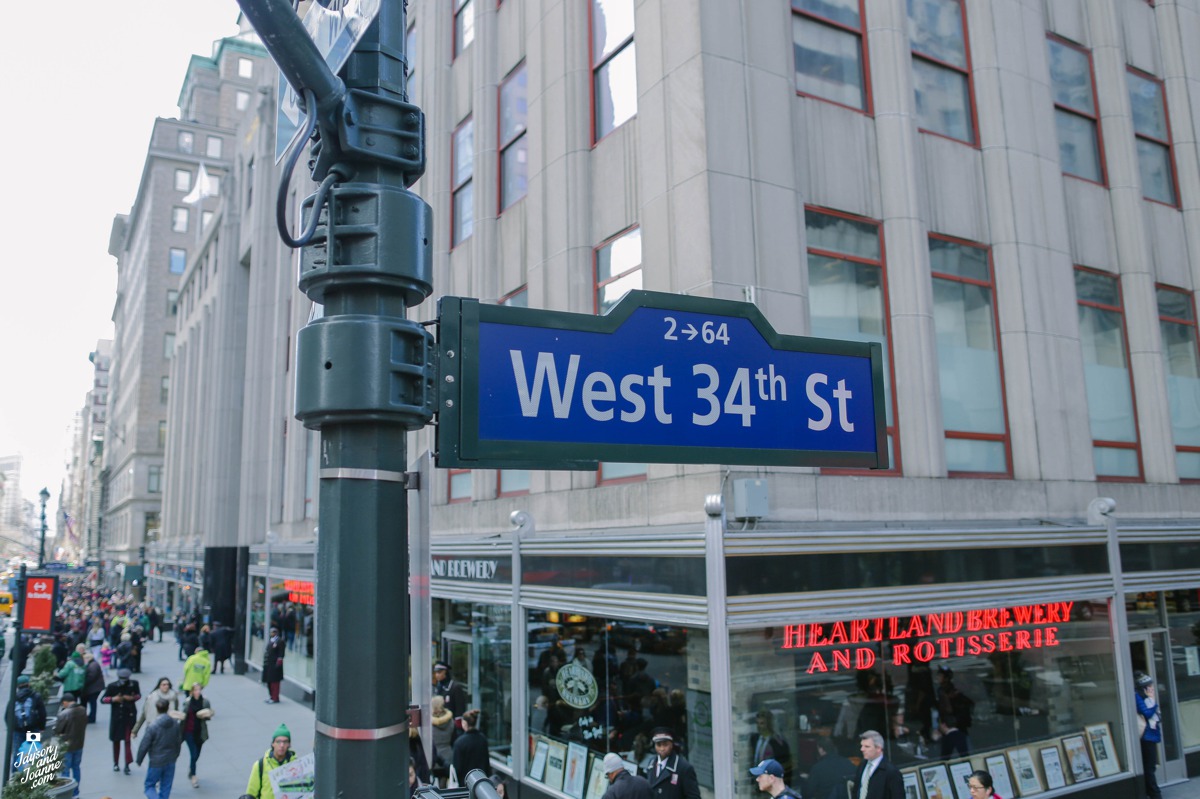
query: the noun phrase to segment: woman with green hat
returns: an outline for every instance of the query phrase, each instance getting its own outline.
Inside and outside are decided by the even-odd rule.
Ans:
[[[274,791],[268,776],[271,771],[287,763],[297,759],[296,753],[290,749],[291,741],[290,729],[282,722],[273,734],[271,746],[265,754],[255,762],[251,769],[246,795],[258,799],[275,799]]]

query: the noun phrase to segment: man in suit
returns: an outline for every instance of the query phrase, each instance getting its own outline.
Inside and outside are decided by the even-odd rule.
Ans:
[[[652,731],[652,741],[657,756],[651,765],[647,776],[652,796],[656,799],[700,799],[698,780],[694,767],[675,750],[675,742],[672,731],[665,727],[658,727]]]
[[[853,799],[904,799],[903,779],[899,770],[885,758],[883,753],[884,741],[883,737],[878,731],[868,730],[860,734],[860,748],[863,758],[863,762],[856,772],[852,795]]]

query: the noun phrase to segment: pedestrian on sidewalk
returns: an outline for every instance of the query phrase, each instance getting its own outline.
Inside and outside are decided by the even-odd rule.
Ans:
[[[202,696],[202,683],[196,682],[191,685],[190,695],[185,704],[183,711],[184,717],[181,723],[182,736],[189,749],[190,757],[188,776],[194,789],[199,787],[197,764],[203,744],[208,740],[208,721],[214,715],[209,700]]]
[[[41,733],[45,728],[47,717],[45,705],[39,692],[32,689],[29,675],[20,674],[16,679],[17,686],[14,700],[9,703],[6,715],[6,724],[13,740],[13,751],[15,754],[26,741],[26,733]]]
[[[193,685],[198,684],[203,688],[207,687],[212,671],[211,655],[207,648],[200,646],[185,662],[183,679],[181,685],[181,689],[185,694],[190,692]]]
[[[68,692],[78,696],[82,691],[86,678],[86,670],[83,664],[83,655],[77,652],[71,655],[63,666],[57,673],[57,678],[62,681],[64,692]]]
[[[143,725],[153,723],[158,716],[157,703],[161,698],[167,700],[171,709],[178,711],[179,703],[171,682],[168,677],[161,677],[155,688],[148,694],[143,705],[142,711],[133,730],[132,735],[136,738]]]
[[[212,654],[214,662],[214,669],[219,669],[220,673],[225,673],[225,662],[232,657],[232,640],[233,632],[230,628],[223,625],[221,621],[215,621],[212,633]]]
[[[266,703],[278,703],[280,686],[283,678],[283,661],[285,650],[285,641],[281,638],[278,628],[273,626],[270,630],[270,638],[265,648],[261,681],[268,686],[269,696]]]
[[[90,652],[84,654],[83,658],[85,665],[85,680],[82,695],[83,702],[87,704],[88,724],[96,723],[97,718],[97,708],[99,698],[105,689],[105,684],[103,670],[98,660]]]
[[[79,785],[81,781],[81,764],[87,724],[87,715],[82,705],[78,704],[76,694],[66,691],[62,696],[60,709],[56,718],[54,733],[56,738],[60,741],[64,750],[63,774],[70,774],[76,782],[73,797],[79,797]]]
[[[291,732],[285,724],[280,724],[273,734],[271,745],[267,752],[252,765],[245,795],[258,799],[275,799],[274,790],[267,775],[276,768],[297,759],[296,753],[290,749],[291,743]]]
[[[118,679],[107,686],[100,702],[111,706],[109,738],[113,746],[113,771],[119,771],[120,750],[121,742],[124,741],[126,756],[125,774],[131,774],[130,764],[133,760],[131,740],[132,730],[138,714],[136,702],[141,698],[139,682],[130,679],[132,672],[128,669],[123,668],[118,670]]]
[[[149,726],[139,746],[137,762],[139,767],[148,754],[149,761],[144,784],[144,793],[148,799],[169,799],[173,782],[176,762],[180,752],[182,741],[179,722],[169,715],[169,702],[159,699],[156,705],[158,715],[153,724]]]

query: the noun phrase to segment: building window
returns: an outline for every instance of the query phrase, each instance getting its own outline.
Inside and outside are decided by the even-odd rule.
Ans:
[[[809,301],[812,336],[832,339],[881,343],[884,360],[883,377],[890,471],[897,474],[900,470],[895,419],[890,346],[888,334],[888,314],[881,228],[879,222],[806,208],[805,214],[808,252]]]
[[[188,220],[189,216],[188,209],[180,207],[174,207],[172,210],[172,220],[171,227],[174,232],[186,232],[188,229]]]
[[[869,98],[864,41],[864,15],[861,0],[792,0],[792,19],[796,89],[799,93],[827,100],[862,111],[869,111]]]
[[[162,489],[163,466],[159,465],[152,465],[148,467],[147,482],[147,489],[148,493],[161,493]]]
[[[1000,344],[997,334],[998,324],[993,296],[994,286],[988,249],[979,245],[932,235],[929,241],[942,412],[945,431],[945,456],[950,476],[968,475],[1005,477],[1011,474]]]
[[[1099,116],[1090,51],[1051,35],[1048,40],[1051,87],[1054,98],[1061,166],[1064,173],[1103,184],[1105,180],[1102,146],[1098,122]]]
[[[164,420],[160,420],[158,427],[158,448],[161,450],[165,449],[167,432],[167,422]]]
[[[249,79],[253,77],[253,63],[252,59],[239,57],[238,60],[238,75],[240,78]]]
[[[1200,480],[1200,356],[1195,307],[1192,297],[1187,291],[1160,286],[1157,291],[1157,300],[1172,428],[1176,452],[1177,471],[1181,480]]]
[[[450,503],[467,502],[471,500],[473,488],[472,471],[463,469],[449,469],[448,474],[448,495]]]
[[[206,230],[214,215],[213,211],[204,210],[202,213],[202,225],[201,230]]]
[[[596,284],[595,309],[597,314],[606,314],[628,291],[642,288],[642,260],[640,228],[633,228],[620,234],[598,247],[595,253]]]
[[[454,0],[454,43],[453,57],[456,58],[473,42],[475,34],[475,21],[474,0]]]
[[[174,172],[174,187],[176,191],[186,192],[190,190],[191,186],[191,172],[183,169],[176,169]]]
[[[169,289],[167,292],[167,316],[176,316],[178,312],[178,308],[179,290]]]
[[[1129,67],[1126,73],[1136,140],[1138,162],[1143,194],[1146,198],[1171,205],[1177,205],[1176,177],[1172,154],[1172,146],[1166,105],[1162,81]]]
[[[594,141],[598,141],[637,114],[636,54],[634,40],[634,0],[591,0],[593,90],[594,94]]]
[[[213,136],[208,136],[206,140],[206,155],[208,158],[219,159],[222,157],[223,140],[219,137]]]
[[[532,472],[525,470],[501,469],[498,473],[498,479],[497,486],[498,494],[502,496],[520,494],[528,494],[530,490]]]
[[[194,148],[194,134],[189,131],[178,131],[177,145],[179,152],[192,153]]]
[[[165,333],[164,338],[163,357],[168,360],[172,359],[175,347],[175,333]]]
[[[502,83],[499,90],[500,210],[504,210],[527,194],[527,107],[526,68],[523,62]]]
[[[455,246],[471,236],[473,229],[473,120],[469,118],[455,130],[452,139],[452,236],[451,247]]]
[[[185,271],[186,265],[186,250],[179,248],[169,248],[169,269],[172,274],[181,274]]]
[[[159,540],[161,530],[161,516],[160,512],[147,512],[144,516],[144,541],[148,543]]]
[[[975,144],[975,134],[969,58],[966,35],[965,10],[961,0],[908,0],[909,28],[917,118],[921,129],[971,144]]]
[[[160,383],[160,402],[165,405],[168,401],[169,398],[170,376],[162,376]]]
[[[248,108],[250,99],[250,93],[243,90],[237,90],[235,96],[235,107],[237,111],[243,111]]]
[[[1080,334],[1084,362],[1086,391],[1096,474],[1098,478],[1138,479],[1141,475],[1135,400],[1125,336],[1120,286],[1116,276],[1077,267],[1075,274]]]

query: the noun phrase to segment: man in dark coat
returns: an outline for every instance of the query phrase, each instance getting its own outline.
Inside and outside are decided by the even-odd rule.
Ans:
[[[460,784],[465,784],[466,775],[476,768],[488,776],[492,774],[487,739],[479,728],[480,710],[472,709],[464,713],[462,719],[465,731],[455,741],[452,748],[452,765]]]
[[[139,746],[137,761],[139,765],[149,755],[149,763],[144,784],[144,793],[148,798],[155,797],[162,799],[169,796],[171,791],[176,763],[181,749],[182,737],[180,723],[169,715],[170,703],[165,699],[159,699],[155,707],[159,714],[149,726]]]
[[[652,795],[649,785],[644,778],[631,774],[625,769],[624,764],[619,755],[610,752],[603,758],[603,767],[610,786],[603,795],[602,799],[651,799]]]
[[[103,669],[89,651],[84,654],[85,668],[85,680],[82,692],[82,702],[87,704],[88,724],[96,723],[98,701],[105,688]]]
[[[846,758],[839,755],[834,741],[826,736],[818,739],[816,746],[819,758],[809,771],[808,779],[803,791],[803,796],[807,799],[845,799],[847,783],[855,779],[855,766]]]
[[[126,759],[125,774],[131,774],[130,765],[134,760],[131,742],[132,729],[136,722],[138,714],[137,702],[141,697],[139,683],[131,678],[131,671],[126,668],[118,669],[118,679],[107,686],[100,702],[111,706],[109,738],[113,746],[113,771],[119,771],[120,748],[122,740],[125,745]]]
[[[855,799],[905,799],[903,780],[900,770],[883,755],[884,738],[878,731],[868,730],[860,734],[860,748],[863,760],[856,773],[851,796]]]
[[[261,681],[268,686],[269,696],[265,703],[279,703],[280,684],[283,678],[283,660],[285,652],[286,644],[277,627],[271,627],[270,636],[265,648]]]
[[[433,666],[433,694],[444,697],[446,708],[451,711],[455,718],[459,718],[466,712],[469,699],[464,685],[450,677],[450,668],[445,662],[439,661]]]
[[[229,628],[224,626],[220,621],[215,621],[211,635],[213,648],[214,672],[219,668],[220,673],[224,673],[224,662],[232,657],[232,639],[233,631]]]
[[[652,795],[656,799],[701,799],[697,775],[693,766],[675,750],[675,740],[672,731],[664,727],[653,729],[652,740],[657,756],[656,760],[649,768],[648,780]]]
[[[41,733],[46,726],[47,716],[45,705],[39,692],[32,689],[28,675],[18,675],[15,699],[9,703],[5,716],[7,729],[11,731],[14,757],[24,741],[27,732]]]

